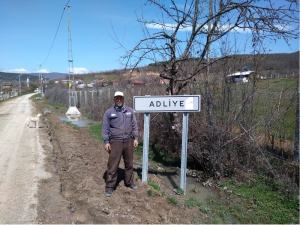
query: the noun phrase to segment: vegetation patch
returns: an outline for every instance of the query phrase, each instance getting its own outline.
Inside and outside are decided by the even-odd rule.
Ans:
[[[174,205],[178,205],[178,201],[173,197],[171,196],[167,196],[167,199],[170,204]]]
[[[50,102],[51,101],[45,101],[45,103],[55,108],[56,109],[60,109],[66,111],[67,111],[67,106],[63,104]]]
[[[88,130],[91,136],[96,140],[98,140],[102,142],[103,143],[102,137],[101,133],[102,135],[102,126],[101,124],[97,125],[98,124],[89,123],[88,126]]]
[[[299,200],[294,196],[288,196],[279,191],[271,187],[274,185],[267,185],[265,179],[259,177],[252,182],[241,183],[237,183],[231,180],[221,185],[221,198],[215,199],[211,198],[209,202],[210,208],[214,210],[224,221],[236,220],[240,223],[267,224],[291,224],[299,222]]]
[[[81,128],[77,125],[76,125],[69,121],[66,121],[66,125],[67,123],[68,125],[73,127],[75,130],[79,130]]]
[[[189,197],[185,202],[185,206],[189,208],[195,207],[199,207],[203,205],[201,202],[192,197]]]

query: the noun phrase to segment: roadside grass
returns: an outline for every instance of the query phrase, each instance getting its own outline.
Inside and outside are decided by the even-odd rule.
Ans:
[[[283,193],[281,193],[277,190],[272,189],[269,184],[267,185],[265,180],[258,176],[254,182],[244,183],[236,183],[231,180],[220,184],[220,194],[221,198],[210,198],[208,202],[210,209],[220,217],[225,222],[235,223],[236,222],[244,224],[244,223],[251,224],[298,224],[299,220],[299,202],[296,197],[288,196]]]
[[[76,125],[69,121],[66,121],[66,123],[70,126],[71,126],[76,130],[80,130],[80,127],[77,125]]]
[[[229,107],[231,110],[235,110],[236,106],[245,101],[247,105],[244,110],[244,116],[251,115],[251,119],[247,122],[255,124],[262,124],[256,127],[253,131],[260,135],[262,129],[264,129],[264,122],[271,118],[272,126],[269,131],[274,136],[276,140],[285,141],[290,141],[294,139],[296,113],[297,79],[292,78],[284,79],[270,79],[258,82],[254,85],[252,82],[246,83],[242,83],[230,84],[234,98],[232,98]],[[213,94],[215,97],[215,106],[222,106],[224,99],[223,91],[219,88],[215,88]],[[217,110],[217,116],[222,119],[224,115],[222,110]],[[201,111],[206,111],[206,107],[204,104]],[[240,124],[236,124],[238,128]]]
[[[45,101],[46,104],[51,106],[55,108],[55,109],[59,109],[62,110],[67,111],[67,106],[63,104],[55,103],[49,101]]]
[[[203,204],[203,203],[193,197],[188,197],[185,201],[185,206],[189,208],[198,207],[202,206]]]
[[[148,189],[147,191],[147,195],[150,197],[151,196],[164,196],[165,194],[165,193],[162,189],[161,191],[160,185],[154,182],[149,178],[147,182],[147,183],[151,188],[152,186],[152,189]]]
[[[172,205],[176,205],[174,206],[178,205],[178,201],[176,200],[177,199],[171,196],[167,196],[167,201]]]
[[[98,124],[90,123],[88,125],[88,130],[90,134],[92,137],[93,138],[96,140],[99,140],[102,144],[103,142],[101,133],[102,131],[102,124]]]

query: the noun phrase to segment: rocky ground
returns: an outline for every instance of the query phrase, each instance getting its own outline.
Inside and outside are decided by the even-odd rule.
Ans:
[[[45,112],[45,106],[49,109],[43,116],[42,123],[39,131],[40,139],[44,140],[42,145],[45,151],[45,166],[47,171],[53,175],[49,178],[41,180],[38,195],[39,202],[38,213],[38,218],[36,222],[46,224],[54,223],[58,224],[103,223],[109,224],[158,223],[180,223],[184,224],[195,223],[211,223],[210,217],[209,213],[202,213],[197,207],[189,208],[185,206],[186,196],[176,194],[173,190],[165,184],[163,179],[153,174],[149,174],[148,178],[153,182],[159,184],[160,190],[156,191],[152,186],[141,182],[140,160],[135,160],[135,181],[138,186],[138,190],[132,190],[124,186],[123,175],[123,161],[120,165],[118,186],[111,197],[106,197],[104,191],[105,183],[104,176],[106,171],[106,167],[108,154],[104,149],[104,145],[99,141],[92,138],[86,128],[77,129],[73,126],[60,120],[57,115],[59,110],[44,104],[43,100],[33,100],[36,108],[37,112]],[[168,198],[177,200],[177,204],[173,204],[168,201]]]

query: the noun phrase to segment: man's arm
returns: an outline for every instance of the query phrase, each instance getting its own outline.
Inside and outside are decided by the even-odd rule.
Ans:
[[[108,111],[107,110],[104,114],[103,118],[102,129],[102,138],[105,144],[109,143],[109,133],[110,123],[108,115]]]

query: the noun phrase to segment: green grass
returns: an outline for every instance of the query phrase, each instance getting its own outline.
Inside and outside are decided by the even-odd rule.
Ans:
[[[147,194],[149,197],[153,196],[153,190],[149,189],[147,190]]]
[[[286,196],[285,193],[280,193],[274,185],[266,184],[266,182],[272,182],[259,178],[255,182],[236,184],[232,181],[223,184],[222,191],[226,186],[226,190],[231,190],[223,193],[224,198],[220,199],[211,199],[209,202],[211,209],[221,217],[224,221],[232,220],[232,217],[240,223],[257,224],[291,224],[299,222],[299,202],[296,197]]]
[[[151,181],[151,179],[148,179],[148,182],[147,182],[149,186],[153,187],[155,190],[160,191],[160,187],[159,184],[156,183]]]
[[[183,189],[181,188],[176,188],[178,189],[174,189],[174,192],[179,195],[183,195],[184,193]]]
[[[63,104],[55,103],[49,101],[45,101],[46,104],[51,106],[57,109],[61,109],[62,110],[67,111],[67,106]]]
[[[147,184],[151,187],[152,187],[152,189],[148,189],[147,191],[147,195],[150,196],[163,196],[165,195],[165,191],[162,190],[159,184],[152,181],[151,180],[149,177]]]
[[[71,126],[76,130],[80,130],[80,127],[76,125],[69,121],[65,122],[70,126]]]
[[[189,208],[195,207],[199,207],[203,205],[201,202],[192,197],[189,197],[185,202],[185,206]]]
[[[206,214],[210,212],[210,208],[208,206],[202,205],[199,207],[199,209],[202,213],[206,213]]]
[[[178,205],[178,201],[173,197],[171,196],[167,196],[167,200],[170,204],[174,205]]]
[[[88,130],[91,136],[96,140],[98,140],[102,142],[103,144],[102,135],[102,126],[101,124],[97,125],[92,123],[89,123],[88,126]]]

